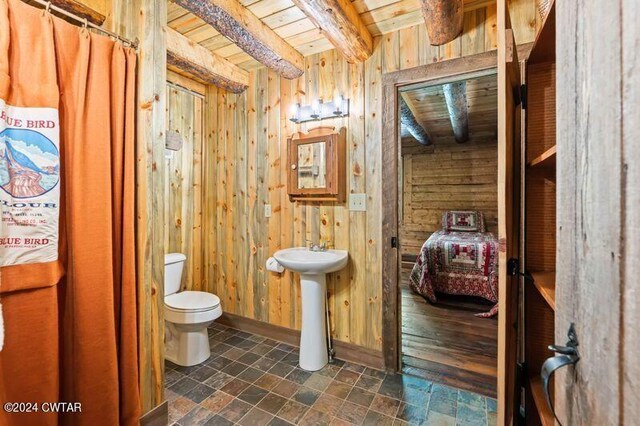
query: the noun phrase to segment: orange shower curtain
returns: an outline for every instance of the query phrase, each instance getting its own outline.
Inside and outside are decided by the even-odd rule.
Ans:
[[[81,402],[82,413],[50,413],[8,414],[0,406],[0,425],[87,424],[97,425],[136,424],[139,418],[138,359],[135,265],[134,156],[135,52],[105,37],[93,34],[16,0],[0,0],[0,97],[12,106],[58,108],[60,116],[61,190],[60,209],[59,259],[54,262],[0,268],[0,294],[5,326],[4,348],[0,353],[0,402]]]

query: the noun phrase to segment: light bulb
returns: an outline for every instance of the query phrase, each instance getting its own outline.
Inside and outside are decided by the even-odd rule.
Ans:
[[[292,104],[290,108],[290,112],[289,117],[290,115],[290,120],[296,122],[299,120],[299,116],[300,104],[299,104],[295,103],[297,104]]]
[[[320,115],[320,108],[321,102],[318,100],[314,100],[312,103],[312,112],[311,116],[314,118],[318,118]]]
[[[333,101],[334,109],[333,113],[336,115],[341,115],[342,111],[343,97],[340,95],[336,94]]]

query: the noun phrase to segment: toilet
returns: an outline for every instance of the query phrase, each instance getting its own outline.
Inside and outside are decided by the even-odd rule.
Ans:
[[[196,291],[180,291],[181,279],[186,256],[180,253],[165,254],[165,302],[164,306],[165,318],[165,358],[174,363],[183,366],[191,366],[199,364],[210,357],[210,347],[208,338],[207,327],[222,314],[219,297],[211,293]]]

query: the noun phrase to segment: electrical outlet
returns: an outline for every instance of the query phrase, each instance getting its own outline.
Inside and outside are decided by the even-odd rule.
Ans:
[[[366,193],[360,193],[356,194],[349,194],[349,211],[366,211]]]
[[[270,204],[265,204],[264,209],[264,214],[266,218],[270,218],[272,215],[272,209]]]

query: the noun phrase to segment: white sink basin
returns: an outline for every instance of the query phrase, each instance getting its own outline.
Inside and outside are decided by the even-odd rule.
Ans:
[[[343,250],[312,251],[306,248],[290,248],[277,251],[273,257],[285,268],[293,272],[304,274],[321,274],[334,272],[340,270],[345,267],[348,261],[348,252]]]
[[[312,251],[306,248],[290,248],[277,251],[273,256],[284,268],[294,272],[300,273],[302,316],[299,365],[303,369],[309,371],[318,371],[328,363],[326,316],[326,273],[335,272],[345,267],[348,262],[348,252],[343,250]]]

